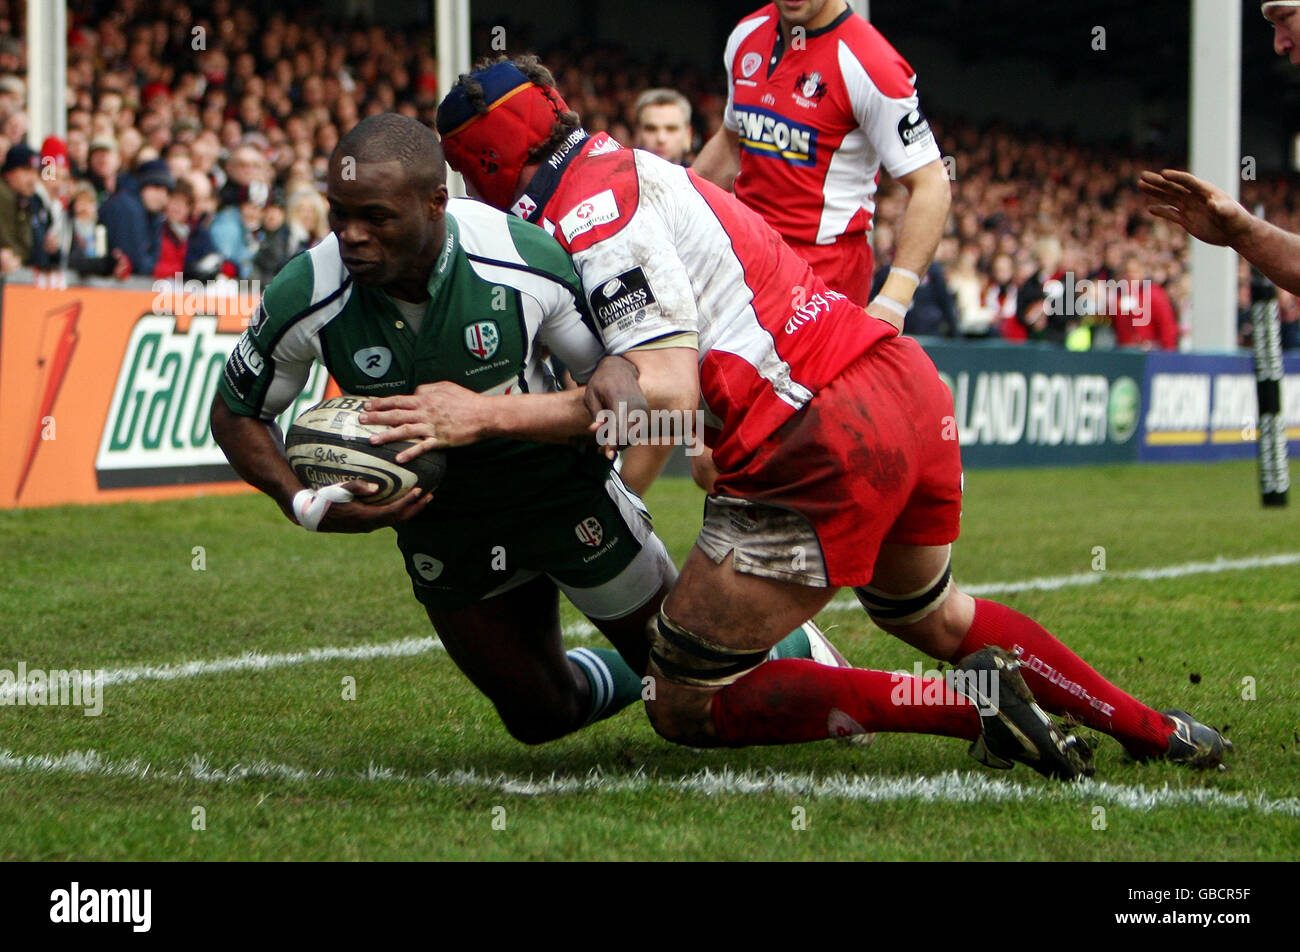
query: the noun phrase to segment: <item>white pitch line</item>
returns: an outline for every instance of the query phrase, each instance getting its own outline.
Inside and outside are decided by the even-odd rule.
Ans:
[[[231,657],[106,670],[102,684],[106,686],[128,684],[140,681],[164,681],[243,671],[259,671],[323,661],[410,657],[444,649],[441,642],[435,637],[409,638],[389,642],[309,649],[299,652],[266,654],[254,651]],[[1300,564],[1300,552],[1232,560],[1220,558],[1210,562],[1193,562],[1172,566],[1120,572],[1100,572],[974,585],[962,588],[970,595],[981,596],[1031,591],[1050,591],[1114,581],[1165,579]],[[565,637],[584,639],[597,635],[597,629],[587,621],[581,621],[564,626]],[[832,601],[825,610],[833,612],[861,609],[853,597],[841,597]],[[14,697],[28,685],[13,682],[0,689],[0,704],[12,703]]]
[[[223,784],[253,779],[284,780],[294,782],[341,780],[375,783],[421,784],[523,796],[550,796],[662,791],[710,796],[748,796],[769,794],[880,803],[912,802],[969,803],[1044,802],[1104,804],[1145,812],[1160,808],[1187,807],[1241,811],[1300,818],[1300,798],[1271,799],[1260,793],[1249,795],[1204,788],[1183,789],[1114,784],[1089,780],[1067,785],[1026,785],[972,773],[952,771],[935,776],[874,777],[839,773],[823,776],[772,771],[702,770],[676,777],[653,777],[641,772],[607,775],[596,769],[584,776],[553,774],[542,778],[484,774],[474,770],[437,770],[415,775],[372,764],[365,771],[313,770],[262,760],[217,769],[197,754],[180,767],[160,768],[139,760],[111,760],[92,750],[53,755],[20,755],[0,750],[0,773],[51,773]]]
[[[443,649],[442,643],[433,637],[402,639],[390,642],[337,647],[315,648],[299,652],[267,654],[250,650],[240,655],[207,661],[195,660],[173,664],[104,670],[102,686],[119,685],[142,681],[166,681],[239,671],[266,670],[314,662],[338,660],[369,660],[375,658],[408,657]],[[0,703],[12,703],[12,698],[28,686],[20,681],[0,689]],[[93,677],[94,672],[80,671],[83,682],[87,673]]]
[[[959,586],[961,590],[975,597],[1021,593],[1027,591],[1054,591],[1066,588],[1100,584],[1105,582],[1138,580],[1149,581],[1300,564],[1300,553],[1284,553],[1275,555],[1235,559],[1218,558],[1209,562],[1191,562],[1172,566],[1126,571],[1102,571],[1051,577],[1043,577],[1011,582],[999,582]],[[859,602],[854,597],[842,597],[833,600],[824,610],[833,611],[861,610]]]

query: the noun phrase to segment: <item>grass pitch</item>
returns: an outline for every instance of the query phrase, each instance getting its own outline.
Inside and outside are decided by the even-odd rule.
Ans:
[[[1259,507],[1249,464],[971,472],[955,569],[960,584],[976,588],[1036,578],[1082,576],[1052,588],[993,596],[1034,616],[1114,681],[1157,708],[1181,707],[1226,730],[1238,747],[1227,773],[1196,773],[1163,764],[1137,765],[1103,737],[1094,781],[1065,787],[1024,768],[994,773],[969,760],[962,742],[912,735],[883,736],[866,751],[832,742],[798,747],[699,752],[662,742],[635,708],[561,741],[533,749],[517,744],[436,644],[403,572],[390,534],[314,537],[291,525],[261,496],[0,513],[0,669],[104,668],[111,672],[100,717],[86,717],[80,708],[0,706],[0,860],[679,859],[953,859],[1220,860],[1293,859],[1300,851],[1300,563],[1218,571],[1203,565],[1158,579],[1132,577],[1138,570],[1300,553],[1297,510],[1265,511]],[[855,608],[834,608],[819,619],[839,648],[858,666],[909,670],[925,658],[876,629]],[[699,527],[701,494],[683,480],[663,480],[648,496],[658,530],[680,562]],[[565,623],[581,633],[580,617],[565,604]]]

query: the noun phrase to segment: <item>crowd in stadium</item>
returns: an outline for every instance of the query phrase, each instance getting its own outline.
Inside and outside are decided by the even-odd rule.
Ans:
[[[67,137],[28,143],[22,21],[10,0],[0,2],[0,271],[69,269],[81,275],[210,278],[220,275],[268,282],[288,259],[329,233],[323,189],[329,154],[340,137],[364,115],[394,110],[432,124],[438,93],[431,32],[307,26],[281,14],[262,20],[228,0],[214,0],[207,15],[194,14],[179,0],[143,4],[128,0],[101,11],[88,1],[69,3]],[[979,127],[943,114],[941,101],[928,107],[953,180],[953,204],[946,237],[906,319],[908,332],[949,337],[1042,340],[1075,348],[1129,343],[1173,349],[1189,319],[1186,233],[1148,215],[1136,182],[1141,169],[1180,164],[1178,159],[1080,143],[1037,131],[1001,125]],[[628,146],[637,143],[636,98],[652,86],[678,89],[693,104],[691,155],[721,124],[726,85],[718,62],[683,68],[637,61],[618,46],[571,42],[545,52],[563,94],[591,131],[606,130]],[[1288,230],[1300,229],[1300,211],[1280,176],[1243,184],[1243,203],[1264,206],[1270,219]],[[885,272],[907,194],[882,181],[874,237],[877,268]],[[1300,347],[1300,300],[1281,292],[1285,346]],[[1116,313],[1148,315],[1146,335],[1125,338]],[[1248,276],[1243,269],[1241,340],[1248,343]],[[528,34],[506,32],[510,48],[528,48]],[[475,34],[474,49],[490,49],[486,27]]]

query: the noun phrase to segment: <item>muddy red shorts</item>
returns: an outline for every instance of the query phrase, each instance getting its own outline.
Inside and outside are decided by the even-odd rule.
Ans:
[[[740,468],[718,476],[698,544],[718,562],[734,551],[737,571],[814,586],[860,586],[870,582],[881,543],[944,545],[957,540],[961,512],[962,474],[952,396],[923,349],[911,338],[895,337],[880,341],[765,441]]]

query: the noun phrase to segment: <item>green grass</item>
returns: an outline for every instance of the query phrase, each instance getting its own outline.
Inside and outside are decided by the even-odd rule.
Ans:
[[[663,743],[636,708],[556,743],[530,749],[510,740],[491,709],[440,651],[367,661],[345,660],[109,686],[100,718],[69,708],[0,707],[0,751],[19,758],[94,750],[100,766],[58,771],[0,764],[0,860],[51,859],[974,859],[1215,860],[1292,859],[1300,850],[1300,818],[1218,802],[1135,809],[1116,800],[1129,787],[1217,793],[1275,800],[1300,797],[1300,581],[1300,566],[1149,581],[1121,579],[1001,598],[1040,620],[1118,684],[1157,707],[1182,707],[1228,729],[1238,748],[1227,773],[1195,773],[1162,764],[1135,765],[1107,738],[1097,752],[1098,783],[1068,790],[1023,768],[997,774],[974,765],[959,742],[914,735],[883,736],[867,751],[830,743],[799,747],[699,752]],[[268,500],[252,495],[155,504],[0,512],[0,668],[118,668],[383,642],[431,635],[386,532],[364,537],[315,537],[289,525]],[[1107,575],[1195,561],[1300,552],[1296,512],[1260,509],[1249,464],[970,472],[963,537],[954,556],[957,578],[967,585],[1091,572],[1102,547]],[[816,783],[928,780],[947,776],[995,782],[1013,800],[968,803],[905,797],[870,803]],[[830,611],[819,619],[851,661],[862,666],[911,669],[919,654],[871,627],[859,611]],[[664,480],[649,495],[659,532],[680,561],[698,529],[701,496],[683,480]],[[780,792],[700,792],[674,783],[705,772],[786,779]],[[587,779],[575,792],[520,792],[513,780]],[[356,678],[356,700],[342,699],[344,677]],[[1244,678],[1254,678],[1256,700],[1242,699]],[[804,809],[806,830],[791,828],[796,806]],[[205,812],[206,830],[192,829],[196,806]],[[1105,808],[1106,829],[1094,829],[1098,805]],[[193,569],[198,546],[207,568]]]

